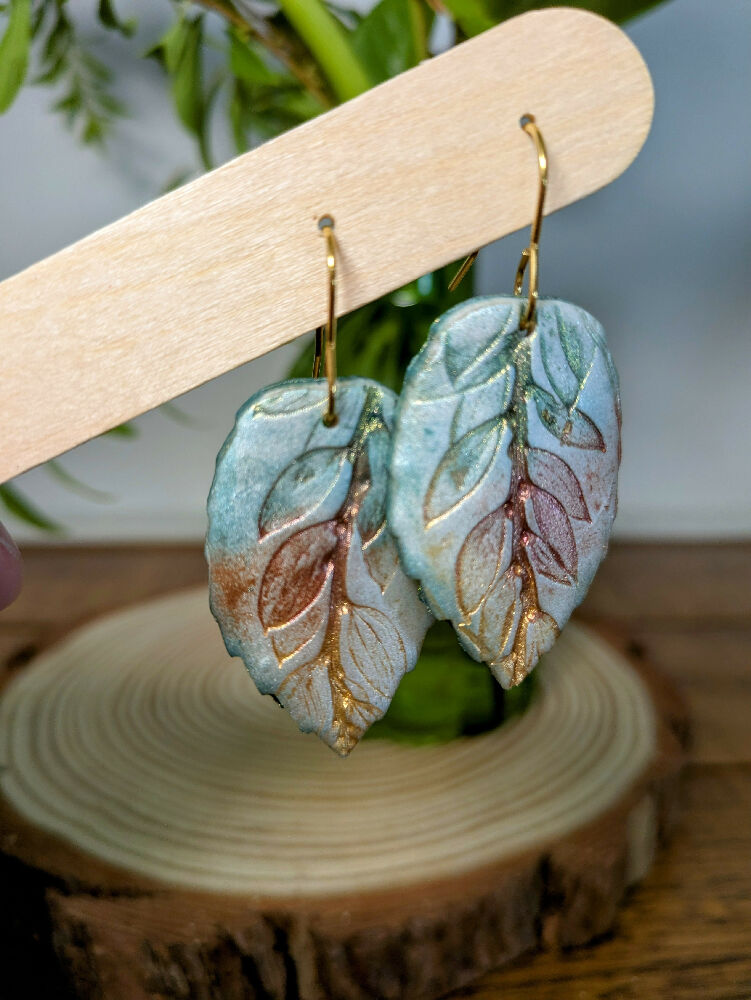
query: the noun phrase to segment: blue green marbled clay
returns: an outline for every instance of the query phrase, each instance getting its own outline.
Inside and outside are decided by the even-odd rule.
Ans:
[[[419,598],[416,585],[400,568],[396,546],[386,522],[386,501],[395,397],[389,390],[363,378],[340,379],[337,391],[337,425],[323,425],[327,396],[326,381],[296,380],[267,388],[251,398],[238,414],[235,427],[220,453],[208,503],[209,525],[205,552],[209,563],[211,605],[230,654],[241,656],[261,692],[274,694],[304,731],[313,731],[340,754],[349,753],[367,727],[384,713],[403,674],[413,668],[431,617]]]
[[[389,523],[397,539],[405,570],[419,581],[435,617],[452,620],[463,646],[475,659],[487,662],[504,688],[519,683],[551,645],[586,592],[605,552],[616,510],[620,441],[620,405],[617,375],[600,324],[584,310],[559,300],[539,300],[536,329],[530,336],[518,328],[524,300],[510,295],[471,299],[444,314],[433,324],[426,345],[410,365],[398,406],[390,486]]]

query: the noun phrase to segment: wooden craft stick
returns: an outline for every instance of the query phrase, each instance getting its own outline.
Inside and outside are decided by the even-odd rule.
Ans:
[[[529,140],[518,125],[521,114],[534,113],[551,156],[548,212],[580,199],[615,179],[638,154],[652,121],[653,95],[647,66],[627,36],[612,23],[582,10],[555,8],[521,15],[201,177],[0,284],[0,355],[2,359],[2,432],[0,482],[304,333],[324,321],[327,307],[325,248],[316,223],[325,213],[335,217],[339,251],[338,311],[343,314],[530,222],[536,194],[536,164]]]

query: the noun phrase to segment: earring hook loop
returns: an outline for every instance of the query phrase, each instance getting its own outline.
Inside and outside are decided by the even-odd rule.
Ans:
[[[317,329],[315,335],[315,348],[312,378],[318,378],[323,357],[325,373],[328,385],[328,396],[327,409],[323,418],[324,425],[331,427],[337,423],[335,404],[337,381],[336,350],[337,319],[336,312],[337,258],[336,253],[337,247],[334,232],[334,219],[330,216],[323,216],[318,223],[318,227],[326,242],[326,261],[328,273],[328,312],[326,325]]]
[[[531,333],[535,327],[538,296],[539,260],[539,244],[548,180],[548,161],[546,147],[541,133],[533,114],[524,114],[520,120],[520,126],[532,139],[535,145],[538,162],[538,193],[536,210],[532,225],[529,244],[522,253],[515,277],[514,294],[518,296],[522,294],[525,271],[529,268],[529,293],[527,305],[520,324],[521,328]],[[479,249],[471,253],[463,262],[449,285],[449,291],[454,291],[466,275],[479,255]]]

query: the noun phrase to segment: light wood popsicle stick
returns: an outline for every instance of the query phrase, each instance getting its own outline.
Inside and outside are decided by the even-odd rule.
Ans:
[[[521,15],[201,177],[0,284],[0,355],[2,359],[2,432],[0,482],[309,331],[324,320],[327,305],[325,252],[316,221],[325,213],[335,217],[339,251],[338,311],[341,315],[530,222],[536,192],[534,151],[518,123],[521,115],[533,112],[544,134],[550,158],[549,212],[581,198],[614,180],[636,157],[648,133],[654,105],[649,71],[628,37],[611,22],[581,10],[554,8]]]

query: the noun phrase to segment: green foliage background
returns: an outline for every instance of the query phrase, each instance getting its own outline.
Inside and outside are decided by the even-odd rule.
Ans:
[[[292,128],[429,58],[436,17],[449,18],[458,42],[526,10],[563,4],[532,0],[381,0],[364,16],[323,0],[280,0],[275,7],[252,0],[158,0],[170,13],[169,28],[145,48],[137,47],[135,14],[130,0],[99,0],[95,13],[100,25],[133,45],[133,59],[152,59],[161,66],[177,117],[194,139],[201,169],[214,166],[209,136],[213,115],[224,115],[238,152]],[[0,4],[0,113],[9,109],[24,84],[53,88],[53,109],[62,115],[82,143],[102,145],[125,110],[113,93],[112,74],[87,41],[88,32],[68,0],[11,0]],[[370,733],[422,742],[483,730],[528,703],[529,681],[516,693],[502,693],[486,668],[475,664],[459,650],[450,627],[441,622],[429,634],[418,668],[404,679],[386,717]],[[338,359],[340,373],[373,377],[399,392],[406,364],[421,346],[433,319],[472,291],[471,275],[458,293],[448,294],[448,272],[439,271],[356,311],[340,324]],[[42,530],[59,529],[12,485],[0,485],[0,508]],[[654,5],[654,0],[599,0],[573,4],[622,22]],[[47,465],[49,473],[93,499],[102,499],[55,462]],[[309,375],[312,356],[306,347],[294,367],[294,375]],[[121,437],[133,436],[134,430],[126,425],[109,432]]]

